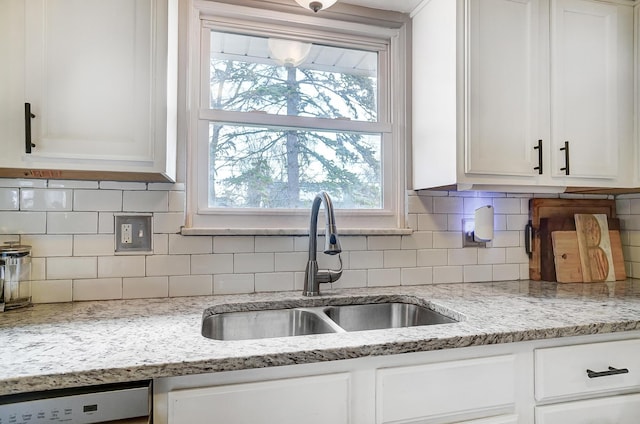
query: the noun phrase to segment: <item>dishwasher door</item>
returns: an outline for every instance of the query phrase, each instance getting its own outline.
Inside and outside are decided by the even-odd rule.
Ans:
[[[15,424],[65,423],[72,424],[114,423],[123,424],[147,424],[151,422],[152,394],[151,381],[96,386],[12,395],[0,397],[0,424],[10,423]]]

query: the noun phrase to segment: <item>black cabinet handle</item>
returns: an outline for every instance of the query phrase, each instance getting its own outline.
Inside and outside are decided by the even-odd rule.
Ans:
[[[538,145],[533,148],[538,150],[538,166],[533,169],[538,171],[538,174],[542,175],[543,173],[543,155],[542,140],[538,140]]]
[[[25,151],[28,155],[32,153],[32,148],[37,146],[32,143],[31,136],[31,119],[37,116],[31,112],[31,103],[25,103]]]
[[[564,147],[559,149],[565,152],[565,167],[559,169],[562,171],[565,171],[565,175],[570,175],[569,156],[570,158],[569,147],[569,143],[570,142],[566,141],[564,143]]]
[[[532,256],[532,234],[533,232],[532,221],[530,221],[526,224],[525,229],[525,251],[527,255],[528,255],[530,259]]]
[[[625,374],[630,372],[627,368],[617,369],[613,367],[609,366],[607,371],[603,371],[597,372],[587,369],[586,371],[589,378],[595,378],[614,375]]]

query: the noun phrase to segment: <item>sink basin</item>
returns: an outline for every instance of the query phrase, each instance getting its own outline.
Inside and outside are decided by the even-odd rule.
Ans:
[[[458,322],[424,306],[398,302],[369,303],[334,306],[319,306],[282,309],[216,313],[204,316],[202,323],[202,336],[218,340],[243,340],[347,332],[452,323]]]
[[[278,310],[267,310],[240,312],[233,312],[211,315],[204,318],[202,326],[202,335],[208,338],[220,340],[241,340],[280,337],[330,333],[335,333],[336,329],[316,313],[302,309],[280,309]]]
[[[324,309],[325,314],[346,331],[357,331],[392,328],[450,323],[455,323],[456,321],[430,309],[416,305],[404,303],[380,303],[376,304],[369,304],[338,306],[332,306]]]

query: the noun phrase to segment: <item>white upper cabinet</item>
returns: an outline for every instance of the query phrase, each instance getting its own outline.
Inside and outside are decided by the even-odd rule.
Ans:
[[[177,19],[174,0],[3,0],[0,12],[9,25],[1,30],[0,49],[8,51],[9,70],[2,70],[2,91],[7,93],[0,102],[0,112],[3,126],[0,132],[5,152],[0,158],[0,176],[21,176],[159,181],[170,181],[175,178],[176,56]],[[29,120],[24,104],[29,104],[32,115]],[[17,49],[7,45],[16,42],[23,48]],[[30,126],[31,148],[26,137]]]
[[[566,187],[626,187],[632,184],[631,157],[633,153],[633,9],[629,6],[580,0],[431,0],[415,11],[413,18],[413,189],[457,186],[461,189],[474,188],[507,191],[562,191]],[[570,169],[566,173],[567,156]]]

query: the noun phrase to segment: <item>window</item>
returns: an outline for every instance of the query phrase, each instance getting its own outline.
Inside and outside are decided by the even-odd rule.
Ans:
[[[398,228],[403,225],[404,169],[404,140],[393,112],[404,111],[403,85],[390,83],[401,73],[391,66],[394,50],[403,51],[398,40],[399,31],[337,21],[328,32],[326,19],[262,11],[238,6],[217,4],[210,12],[201,10],[197,23],[201,36],[192,50],[197,63],[192,63],[193,98],[192,109],[197,112],[191,123],[189,195],[189,227],[230,230],[271,229],[293,233],[308,226],[309,209],[316,194],[324,190],[331,196],[341,229]]]

